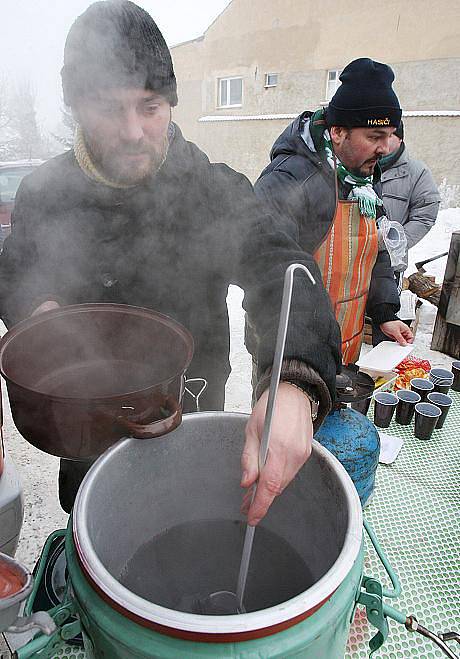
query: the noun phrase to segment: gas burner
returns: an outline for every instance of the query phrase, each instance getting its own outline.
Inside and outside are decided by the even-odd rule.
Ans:
[[[363,400],[371,396],[374,390],[374,381],[367,373],[360,372],[357,366],[351,364],[343,367],[341,373],[336,376],[336,391],[338,403],[351,403]]]

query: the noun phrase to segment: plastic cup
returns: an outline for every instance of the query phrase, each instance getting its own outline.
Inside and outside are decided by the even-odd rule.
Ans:
[[[448,394],[449,390],[451,389],[451,385],[449,384],[435,384],[434,387],[434,391],[440,393],[444,394]]]
[[[390,425],[398,400],[397,395],[387,392],[376,392],[373,397],[374,399],[374,425],[382,428],[386,428]]]
[[[441,414],[438,419],[435,428],[438,429],[442,428],[445,420],[447,416],[448,412],[453,401],[451,397],[445,394],[437,392],[431,392],[427,397],[427,401],[432,404],[437,406],[441,410]]]
[[[460,361],[454,361],[451,365],[452,372],[454,376],[454,379],[452,384],[451,387],[454,391],[460,391]]]
[[[435,368],[430,370],[429,375],[430,380],[434,382],[449,381],[453,380],[453,372],[447,369],[441,368]]]
[[[435,428],[438,420],[441,415],[441,411],[439,407],[430,403],[424,402],[420,402],[415,405],[415,419],[414,436],[419,439],[424,440],[428,440],[430,439]]]
[[[409,425],[413,418],[415,410],[415,405],[421,401],[421,395],[415,391],[404,390],[397,391],[396,395],[398,399],[398,402],[396,410],[396,422],[401,425]]]
[[[440,393],[447,394],[449,390],[452,385],[454,378],[453,372],[446,369],[440,368],[434,368],[429,373],[429,379],[433,382],[434,386],[434,390]]]
[[[351,408],[359,412],[365,416],[367,415],[370,406],[371,400],[371,396],[367,398],[362,400],[351,403]]]
[[[429,393],[434,390],[434,384],[430,380],[423,378],[413,378],[410,382],[410,387],[412,391],[416,391],[421,397],[421,402],[425,401],[428,394]]]

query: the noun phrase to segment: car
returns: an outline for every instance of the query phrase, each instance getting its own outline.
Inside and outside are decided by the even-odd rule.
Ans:
[[[33,159],[29,160],[21,160],[9,162],[0,162],[0,248],[4,240],[10,232],[11,228],[11,215],[14,205],[17,190],[23,178],[37,167],[41,165],[44,161],[39,159]]]

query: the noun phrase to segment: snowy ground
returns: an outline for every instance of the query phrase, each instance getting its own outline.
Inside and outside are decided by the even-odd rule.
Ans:
[[[3,394],[5,406],[4,432],[7,447],[20,473],[24,488],[25,510],[25,519],[17,556],[27,566],[32,567],[47,536],[52,531],[66,525],[67,516],[61,510],[57,501],[57,485],[58,459],[40,452],[25,442],[16,430],[12,422],[4,390]],[[251,360],[244,347],[243,340],[243,329],[244,319],[241,306],[242,290],[232,286],[228,296],[231,330],[231,353],[232,373],[227,385],[226,409],[245,412],[250,411],[251,391],[250,387],[251,371]],[[460,208],[441,211],[435,228],[411,251],[408,275],[415,270],[414,262],[449,250],[451,231],[460,230]],[[416,339],[415,355],[427,358],[435,365],[449,365],[453,358],[430,350],[431,335],[437,309],[429,303],[424,303]],[[427,266],[427,273],[436,275],[437,281],[442,282],[447,258],[443,259]]]

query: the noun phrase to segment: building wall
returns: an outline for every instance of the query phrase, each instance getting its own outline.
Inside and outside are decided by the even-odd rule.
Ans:
[[[396,77],[394,86],[404,111],[460,110],[460,94],[457,82],[460,60],[456,2],[441,0],[435,4],[430,0],[389,0],[378,8],[378,25],[375,12],[370,12],[368,2],[357,0],[352,4],[343,0],[324,0],[320,5],[312,0],[234,0],[201,38],[172,48],[179,93],[179,105],[174,114],[186,137],[194,141],[206,151],[213,160],[226,162],[255,180],[268,159],[271,143],[291,120],[217,121],[221,117],[236,117],[279,114],[297,114],[306,109],[315,109],[325,102],[328,69],[342,68],[355,57],[367,56],[392,64]],[[460,117],[408,117],[405,122],[408,147],[413,155],[422,158],[429,164],[438,182],[460,183],[460,173],[455,165],[460,155]],[[243,107],[217,108],[217,79],[240,75],[243,79]],[[278,73],[278,86],[271,88],[264,88],[266,73]],[[212,122],[199,120],[211,116]]]

